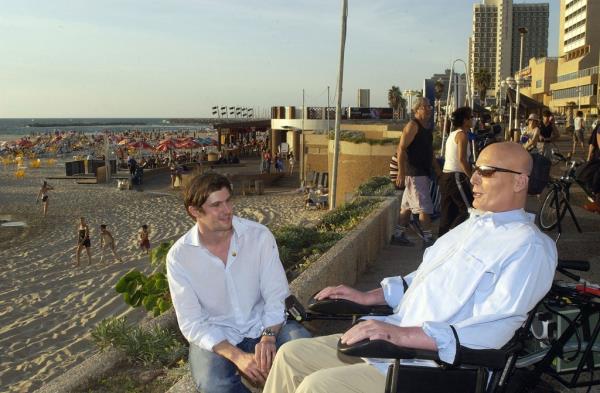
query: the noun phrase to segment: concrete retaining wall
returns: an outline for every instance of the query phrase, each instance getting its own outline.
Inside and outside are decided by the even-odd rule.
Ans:
[[[325,286],[343,283],[351,285],[355,283],[358,276],[376,261],[377,254],[389,241],[398,216],[399,208],[399,200],[395,198],[388,198],[360,224],[324,254],[290,284],[290,290],[302,303],[306,303],[310,296]],[[126,359],[123,353],[115,349],[111,349],[94,355],[36,391],[38,393],[65,393],[84,388],[89,385],[92,380],[104,377]],[[155,326],[174,329],[178,326],[173,308],[166,313],[144,325],[145,329]],[[195,390],[190,377],[186,376],[170,389],[169,393],[195,392]]]

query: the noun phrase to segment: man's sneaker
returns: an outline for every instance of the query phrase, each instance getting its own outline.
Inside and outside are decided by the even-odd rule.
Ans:
[[[432,238],[425,239],[424,237],[423,241],[423,245],[422,246],[423,250],[431,246],[435,243],[435,240]]]
[[[395,236],[395,235],[392,236],[390,244],[394,245],[405,246],[414,246],[414,243],[413,243],[408,239],[404,233],[399,236]]]

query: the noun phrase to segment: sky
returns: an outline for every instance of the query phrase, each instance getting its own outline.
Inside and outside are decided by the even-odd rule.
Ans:
[[[0,118],[45,117],[209,117],[212,105],[253,107],[260,114],[271,106],[302,105],[303,88],[306,106],[327,106],[327,85],[330,89],[330,103],[334,105],[339,59],[341,27],[341,0],[37,0],[0,0]],[[342,106],[355,105],[358,88],[370,89],[371,106],[387,106],[387,91],[393,84],[405,89],[421,89],[424,79],[449,67],[454,58],[467,59],[468,38],[471,33],[472,5],[481,2],[474,0],[349,0],[343,83]],[[549,56],[557,55],[559,0],[547,0],[550,4]],[[520,0],[529,4],[536,0]]]

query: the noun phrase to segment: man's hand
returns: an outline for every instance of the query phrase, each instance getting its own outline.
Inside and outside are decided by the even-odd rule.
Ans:
[[[341,340],[343,344],[351,345],[366,339],[371,340],[383,340],[395,343],[393,338],[399,334],[400,327],[385,322],[374,320],[367,320],[356,324],[350,329],[342,335]]]
[[[255,359],[255,355],[253,354],[240,351],[233,359],[231,359],[236,366],[243,375],[247,377],[250,381],[258,386],[264,385],[268,373],[262,372],[257,363]]]
[[[424,332],[421,327],[401,327],[381,321],[375,320],[366,320],[355,325],[345,333],[340,339],[343,344],[351,345],[366,339],[371,340],[385,340],[400,347],[415,348],[436,351],[438,350],[436,342]]]
[[[266,377],[269,372],[276,354],[276,341],[275,337],[271,336],[263,336],[260,341],[260,342],[256,344],[255,349],[254,357],[257,365],[260,370]]]
[[[367,304],[366,295],[365,293],[352,288],[345,285],[340,285],[333,287],[327,287],[323,289],[314,296],[315,300],[320,300],[329,298],[332,299],[344,299],[352,301],[359,304]]]

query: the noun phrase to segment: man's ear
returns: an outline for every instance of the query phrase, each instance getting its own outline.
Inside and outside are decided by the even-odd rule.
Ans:
[[[202,214],[201,210],[194,206],[189,206],[188,209],[189,214],[196,218]]]
[[[520,192],[524,190],[527,192],[529,181],[529,177],[523,174],[518,174],[520,175],[515,175],[514,190],[516,192]]]

